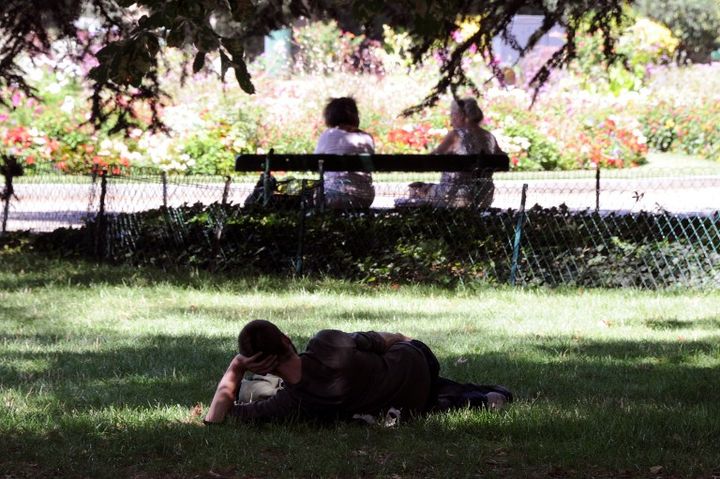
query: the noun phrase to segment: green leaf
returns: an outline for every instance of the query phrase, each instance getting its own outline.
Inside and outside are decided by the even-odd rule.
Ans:
[[[251,81],[251,77],[247,69],[246,63],[242,58],[238,61],[234,61],[233,64],[234,69],[236,78],[240,86],[246,93],[251,94],[255,94],[255,88]]]
[[[183,19],[174,25],[167,36],[167,42],[168,46],[177,48],[181,48],[185,44],[186,40],[186,23]]]
[[[202,51],[199,51],[196,55],[194,60],[193,63],[193,72],[196,73],[200,71],[204,67],[206,56],[206,52]]]
[[[213,32],[206,29],[201,29],[196,32],[194,43],[198,50],[207,52],[216,50],[220,45],[218,38]]]
[[[221,80],[224,81],[228,69],[232,67],[232,63],[230,59],[225,53],[222,49],[220,49],[221,67]]]

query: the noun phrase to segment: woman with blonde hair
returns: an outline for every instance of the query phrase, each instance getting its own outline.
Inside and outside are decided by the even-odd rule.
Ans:
[[[475,98],[453,99],[450,116],[452,129],[446,136],[441,143],[432,153],[437,154],[504,154],[493,134],[479,126],[485,117]],[[428,192],[428,199],[434,203],[450,206],[474,206],[482,208],[487,208],[491,206],[494,194],[494,186],[491,179],[493,172],[480,170],[476,172],[444,172],[441,176],[440,183],[432,186]]]

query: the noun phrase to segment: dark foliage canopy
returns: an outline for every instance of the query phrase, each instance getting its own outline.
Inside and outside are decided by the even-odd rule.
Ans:
[[[4,0],[0,5],[0,87],[13,85],[32,95],[34,90],[26,81],[18,61],[23,53],[32,58],[49,52],[52,42],[59,39],[72,40],[74,47],[68,54],[78,61],[94,57],[98,63],[88,74],[92,87],[92,121],[99,125],[112,121],[119,130],[134,122],[137,104],[149,105],[152,116],[152,126],[161,126],[158,110],[164,97],[158,77],[163,45],[180,48],[191,54],[193,71],[202,70],[209,55],[220,57],[223,75],[232,68],[238,85],[250,95],[255,89],[247,67],[246,47],[249,40],[291,23],[299,17],[345,19],[350,17],[369,35],[386,23],[407,30],[413,41],[412,54],[415,62],[420,64],[428,52],[440,45],[448,49],[446,59],[440,67],[441,78],[420,104],[408,109],[410,113],[435,103],[440,95],[464,85],[477,88],[465,74],[462,58],[474,45],[492,59],[492,39],[500,35],[522,55],[531,50],[544,34],[558,24],[568,33],[565,45],[552,56],[531,81],[531,86],[538,87],[544,83],[552,70],[565,64],[576,55],[576,34],[584,23],[593,31],[603,33],[605,56],[615,61],[613,27],[621,21],[626,0],[442,0],[402,0],[391,2],[372,0],[37,0]],[[520,45],[509,29],[513,16],[529,10],[544,16],[544,21],[525,45]],[[459,44],[451,43],[451,34],[457,27],[457,22],[470,15],[480,17],[480,28],[476,33]],[[88,14],[102,22],[101,35],[89,36],[78,27],[77,19]]]

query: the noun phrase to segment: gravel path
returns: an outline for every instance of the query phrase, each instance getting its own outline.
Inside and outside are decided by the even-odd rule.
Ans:
[[[720,210],[720,174],[700,176],[646,177],[627,179],[608,178],[602,180],[599,203],[600,210],[606,212],[666,211],[679,214],[701,213],[706,214]],[[81,225],[84,218],[97,212],[99,201],[99,188],[90,184],[38,184],[22,183],[15,186],[17,198],[11,202],[8,220],[8,230],[51,231],[59,227],[76,227]],[[565,204],[568,208],[577,210],[594,209],[596,205],[595,179],[591,178],[567,179],[554,179],[544,178],[523,180],[508,179],[496,180],[493,207],[504,209],[519,207],[523,183],[528,185],[527,208],[537,204],[543,207],[555,207]],[[109,184],[105,210],[111,213],[142,211],[163,205],[163,190],[160,182],[144,183],[135,180]],[[206,204],[220,201],[223,194],[223,183],[168,184],[167,202],[170,207],[200,202]],[[396,200],[407,196],[407,182],[377,182],[374,208],[393,208]],[[228,201],[241,205],[254,186],[249,183],[231,185]]]

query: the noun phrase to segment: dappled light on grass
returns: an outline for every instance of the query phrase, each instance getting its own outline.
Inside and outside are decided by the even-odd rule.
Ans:
[[[720,461],[715,445],[720,434],[717,373],[720,366],[720,336],[717,331],[719,293],[644,292],[632,290],[455,289],[424,287],[375,288],[334,281],[322,282],[237,279],[164,273],[160,271],[110,267],[0,254],[6,268],[0,275],[0,345],[0,433],[5,439],[9,471],[29,471],[89,477],[143,476],[149,469],[161,475],[192,477],[219,471],[228,477],[350,476],[451,477],[473,476],[522,477],[589,470],[597,477],[613,477],[630,470],[643,477],[652,466],[681,477],[706,476]],[[482,411],[459,411],[401,423],[397,429],[344,425],[319,428],[305,424],[203,427],[200,420],[218,380],[235,350],[238,328],[253,317],[274,320],[301,349],[319,328],[399,331],[426,341],[438,355],[444,375],[462,381],[505,384],[516,394],[516,402],[499,414]],[[82,281],[62,281],[63,270]]]

